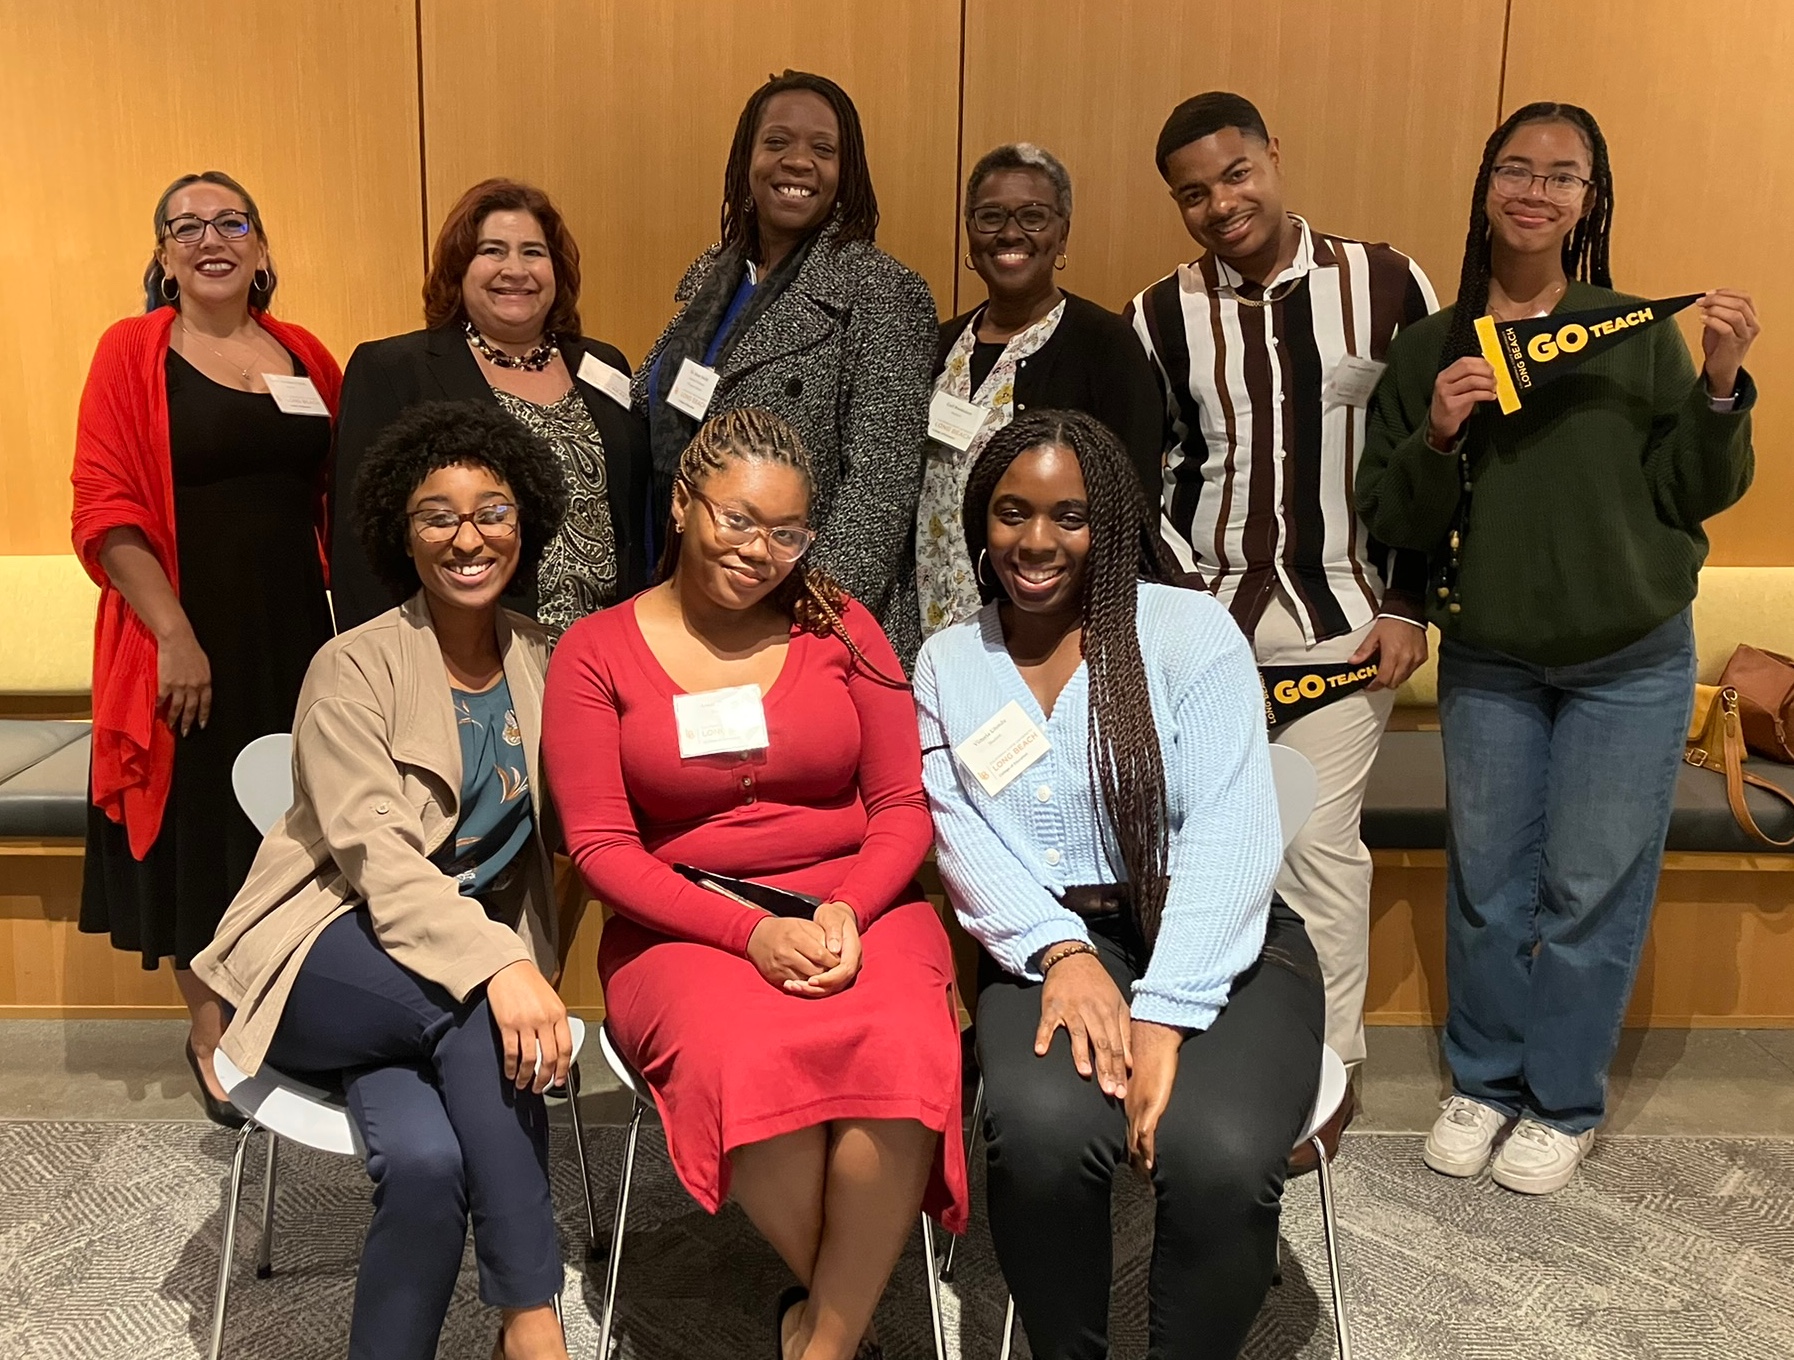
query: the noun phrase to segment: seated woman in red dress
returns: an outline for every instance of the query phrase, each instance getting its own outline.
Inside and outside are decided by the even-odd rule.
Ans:
[[[598,955],[609,1024],[621,1052],[652,1085],[676,1173],[711,1213],[731,1194],[801,1282],[779,1314],[783,1360],[842,1360],[879,1351],[866,1337],[876,1303],[921,1207],[958,1232],[967,1214],[960,1108],[959,1040],[948,938],[914,877],[932,841],[913,703],[894,652],[871,614],[803,562],[813,490],[809,458],[793,428],[771,413],[747,407],[709,420],[681,457],[658,584],[627,602],[574,624],[555,651],[545,697],[543,757],[571,854],[593,892],[613,909]],[[774,885],[820,902],[807,915],[775,915],[689,881],[674,864]]]

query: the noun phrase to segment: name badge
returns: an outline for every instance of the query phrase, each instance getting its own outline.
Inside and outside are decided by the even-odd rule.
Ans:
[[[631,406],[630,378],[620,370],[598,359],[590,353],[586,353],[580,363],[577,373],[579,379],[598,390],[626,409]]]
[[[696,420],[703,420],[720,377],[715,370],[687,358],[682,361],[676,379],[667,396],[668,403],[676,409]]]
[[[262,377],[279,410],[286,414],[330,417],[329,409],[309,377],[263,373]]]
[[[989,409],[963,400],[942,391],[934,394],[931,400],[927,433],[930,438],[961,452],[967,451],[990,414]]]
[[[1353,355],[1347,355],[1342,358],[1332,374],[1324,399],[1326,403],[1362,407],[1367,405],[1387,367],[1385,363]]]
[[[1010,701],[954,750],[958,759],[990,796],[995,797],[1017,777],[1045,756],[1051,749],[1049,741],[1016,701]]]
[[[681,759],[724,753],[745,753],[765,749],[769,744],[761,693],[757,685],[751,684],[701,692],[676,695],[673,700]]]

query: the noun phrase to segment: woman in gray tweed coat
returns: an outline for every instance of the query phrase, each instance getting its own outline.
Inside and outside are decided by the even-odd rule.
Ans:
[[[841,87],[821,76],[788,71],[757,89],[740,115],[725,174],[720,240],[691,264],[674,295],[680,306],[634,380],[634,402],[648,418],[654,466],[651,528],[663,533],[679,456],[701,423],[676,385],[693,367],[715,374],[704,416],[749,405],[770,409],[798,429],[815,462],[814,561],[877,616],[906,667],[921,645],[914,582],[913,538],[937,328],[936,308],[924,280],[874,245],[878,212],[857,111]]]

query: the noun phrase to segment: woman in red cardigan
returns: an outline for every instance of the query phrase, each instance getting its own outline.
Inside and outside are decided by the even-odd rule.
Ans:
[[[261,837],[237,806],[229,775],[241,747],[262,734],[288,730],[308,661],[333,631],[325,592],[326,468],[341,372],[328,352],[310,333],[265,314],[276,280],[259,211],[249,194],[226,174],[212,171],[178,178],[163,194],[154,213],[156,248],[145,277],[147,312],[112,325],[99,342],[80,405],[73,475],[73,547],[102,591],[95,631],[91,795],[80,927],[140,955],[147,970],[169,957],[193,1020],[186,1052],[212,1119],[240,1124],[212,1073],[212,1054],[223,1026],[220,1002],[189,970],[247,873]]]
[[[599,950],[608,1021],[620,1050],[652,1086],[677,1174],[699,1203],[714,1213],[731,1193],[801,1283],[780,1302],[779,1353],[786,1360],[842,1360],[879,1352],[866,1335],[878,1299],[922,1205],[957,1232],[966,1219],[958,1033],[947,935],[914,877],[932,841],[913,703],[893,650],[870,613],[800,561],[812,542],[810,460],[793,428],[767,411],[744,407],[709,420],[680,459],[659,583],[630,601],[576,623],[560,641],[549,670],[543,720],[543,761],[571,854],[595,894],[613,909]],[[674,865],[751,879],[807,897],[778,915],[690,882]]]

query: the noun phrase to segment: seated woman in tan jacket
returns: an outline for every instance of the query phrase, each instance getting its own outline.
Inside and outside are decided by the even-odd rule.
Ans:
[[[362,1254],[348,1351],[353,1360],[427,1360],[434,1356],[473,1214],[482,1299],[505,1311],[496,1357],[567,1360],[553,1306],[563,1279],[549,1190],[543,1089],[566,1078],[571,1048],[565,1009],[546,978],[556,963],[552,876],[537,760],[547,641],[537,625],[497,604],[508,583],[533,571],[564,515],[565,491],[551,450],[494,407],[447,403],[418,407],[390,427],[364,458],[355,513],[369,559],[390,583],[413,591],[408,602],[325,644],[310,665],[294,718],[294,804],[265,839],[247,881],[193,969],[236,1010],[220,1046],[248,1073],[267,1061],[283,1071],[339,1074],[366,1151],[375,1209]]]

